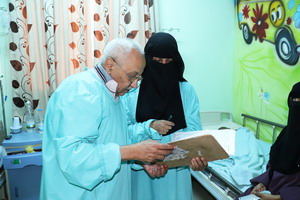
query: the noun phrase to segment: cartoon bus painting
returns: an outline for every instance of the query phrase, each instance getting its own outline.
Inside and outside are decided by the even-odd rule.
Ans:
[[[266,41],[275,44],[276,52],[281,61],[289,65],[296,65],[299,59],[300,49],[300,0],[238,0],[237,8],[239,28],[242,30],[243,38],[247,44],[251,44],[253,40],[253,37],[261,42]]]

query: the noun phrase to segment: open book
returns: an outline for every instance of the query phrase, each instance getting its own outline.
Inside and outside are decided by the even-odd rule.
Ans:
[[[169,166],[169,168],[188,165],[191,163],[191,159],[195,157],[202,156],[208,160],[206,161],[211,161],[228,158],[229,156],[234,154],[235,144],[235,130],[228,129],[224,130],[208,130],[188,132],[180,132],[173,134],[172,142],[168,143],[177,147],[173,151],[173,153],[165,157],[165,159],[161,162],[157,162],[160,164],[165,164]]]

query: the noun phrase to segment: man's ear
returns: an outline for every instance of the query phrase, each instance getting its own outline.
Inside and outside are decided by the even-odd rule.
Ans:
[[[108,60],[107,58],[104,65],[106,70],[109,74],[110,74],[113,69],[114,65],[114,63],[112,59],[108,58]]]

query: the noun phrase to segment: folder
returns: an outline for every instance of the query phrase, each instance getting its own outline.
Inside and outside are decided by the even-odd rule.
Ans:
[[[225,131],[218,130],[214,130],[213,134],[202,134],[205,133],[209,133],[206,131],[199,131],[200,135],[194,134],[194,136],[192,137],[185,138],[175,141],[168,143],[177,147],[173,151],[173,153],[165,157],[163,161],[158,162],[158,164],[166,164],[170,168],[190,165],[192,158],[200,156],[204,157],[208,161],[212,161],[216,160],[225,159],[230,156],[213,135],[217,134],[221,134]],[[234,134],[235,134],[235,130],[231,130]],[[225,145],[230,145],[229,143]]]

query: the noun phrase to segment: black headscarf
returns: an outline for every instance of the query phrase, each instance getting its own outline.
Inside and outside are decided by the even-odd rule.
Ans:
[[[272,145],[270,153],[270,163],[271,169],[278,171],[285,174],[291,174],[300,171],[300,102],[294,101],[293,102],[293,98],[300,98],[300,81],[293,86],[293,87],[289,94],[288,99],[288,105],[289,109],[288,120],[287,126],[282,130],[275,143]]]
[[[157,33],[151,36],[145,47],[146,66],[142,76],[143,76],[143,80],[141,84],[138,99],[136,114],[137,122],[143,122],[150,119],[167,120],[172,116],[171,121],[175,123],[175,126],[166,134],[169,134],[186,127],[186,123],[182,103],[179,86],[179,82],[187,81],[183,78],[184,64],[179,52],[175,38],[169,34],[160,32],[162,33]],[[167,64],[161,64],[153,60],[153,57],[166,58],[171,58],[174,60]]]

